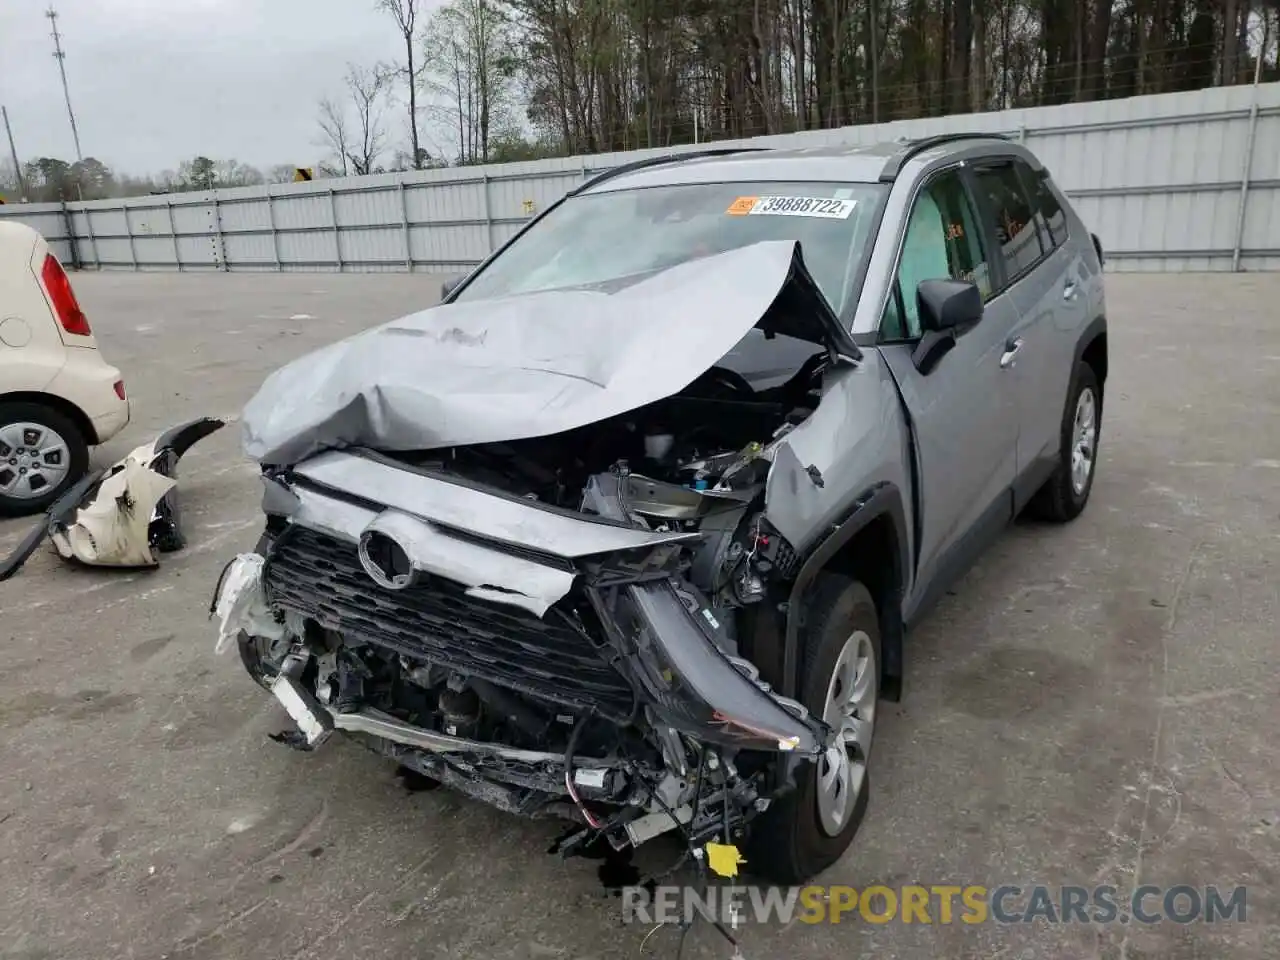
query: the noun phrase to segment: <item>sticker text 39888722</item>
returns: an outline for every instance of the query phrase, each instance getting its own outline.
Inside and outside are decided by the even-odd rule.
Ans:
[[[855,208],[855,201],[846,199],[785,196],[738,197],[726,212],[730,215],[761,215],[794,216],[839,219],[847,219]]]

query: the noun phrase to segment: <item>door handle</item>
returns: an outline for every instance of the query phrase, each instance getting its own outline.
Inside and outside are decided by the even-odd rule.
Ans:
[[[1010,369],[1015,365],[1016,357],[1023,345],[1023,339],[1019,337],[1006,342],[1006,348],[1000,359],[1000,367],[1003,369]]]
[[[1076,299],[1077,294],[1077,284],[1075,280],[1069,280],[1064,287],[1063,292],[1063,299],[1068,301]]]

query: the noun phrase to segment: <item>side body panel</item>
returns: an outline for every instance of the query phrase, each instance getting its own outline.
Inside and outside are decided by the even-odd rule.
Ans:
[[[1025,486],[1028,497],[1054,465],[1064,400],[1075,361],[1092,337],[1105,328],[1102,268],[1087,228],[1052,180],[1049,185],[1067,214],[1069,242],[1023,284],[989,303],[983,322],[985,343],[962,343],[978,329],[963,335],[930,377],[968,361],[975,375],[999,390],[995,405],[973,384],[969,414],[980,422],[996,413],[971,446],[956,442],[964,420],[952,406],[920,397],[909,345],[883,345],[880,350],[899,381],[906,406],[920,488],[915,494],[916,524],[912,582],[903,599],[903,621],[915,621],[1025,502],[1025,496],[1015,503],[1013,491]],[[919,186],[940,170],[1014,157],[1038,172],[1045,168],[1031,152],[1016,144],[977,143],[930,148],[905,162],[885,205],[883,224],[872,249],[866,281],[853,320],[853,333],[860,343],[874,343],[892,290],[906,226]],[[990,472],[975,482],[978,493],[967,499],[959,493],[965,472],[980,470],[965,459],[991,457]],[[993,355],[1005,378],[990,377],[977,361]],[[1009,356],[1020,336],[1028,348]],[[1003,284],[1003,269],[994,272]],[[996,329],[1007,326],[1002,338]]]
[[[925,375],[913,363],[914,342],[884,343],[877,349],[894,378],[896,398],[908,426],[909,447],[904,461],[916,481],[900,488],[909,491],[913,515],[912,576],[904,580],[903,619],[908,620],[965,567],[975,554],[1013,515],[1009,491],[1017,472],[1018,399],[1014,369],[1003,365],[1020,315],[1012,298],[1004,294],[988,300],[982,321],[958,333],[953,348]],[[959,173],[975,213],[972,178],[953,155],[939,155],[935,160],[909,163],[910,170],[893,187],[886,208],[886,215],[872,255],[872,268],[855,321],[864,337],[876,331],[892,292],[902,251],[905,229],[921,189],[938,175]],[[990,270],[992,254],[989,238],[984,244]],[[1002,276],[996,269],[991,278],[998,283]]]
[[[913,588],[906,595],[906,620],[910,620],[933,582],[949,579],[970,550],[969,537],[972,531],[995,531],[1009,519],[1011,508],[1007,493],[1016,475],[1017,408],[1015,380],[1000,362],[1018,316],[1009,297],[1003,296],[990,301],[982,321],[958,338],[956,344],[928,375],[921,375],[913,365],[911,344],[885,345],[880,351],[896,377],[910,419],[919,475],[919,539]]]
[[[908,428],[890,369],[878,349],[866,349],[858,366],[841,366],[830,372],[826,392],[817,410],[781,442],[766,487],[766,517],[801,554],[807,553],[847,516],[870,488],[886,483],[903,492],[911,490],[910,449]],[[909,532],[914,526],[907,495],[904,525]],[[904,552],[908,557],[915,551],[915,543],[907,543]]]
[[[1068,243],[1076,268],[1076,277],[1080,287],[1081,313],[1076,319],[1077,325],[1069,334],[1073,350],[1082,335],[1098,320],[1106,317],[1104,269],[1094,245],[1088,225],[1084,223],[1068,199],[1051,180],[1050,186],[1067,215],[1070,238]]]
[[[11,392],[41,392],[56,378],[66,362],[68,353],[37,277],[39,268],[47,251],[47,245],[36,231],[18,223],[0,223],[0,395]]]
[[[1014,381],[1018,413],[1017,472],[1020,477],[1032,472],[1043,475],[1050,471],[1058,453],[1062,406],[1070,375],[1070,331],[1077,325],[1071,318],[1079,313],[1081,291],[1076,278],[1076,265],[1069,247],[1055,246],[1044,218],[1035,210],[1031,182],[1037,175],[1017,158],[1007,155],[978,163],[975,175],[984,168],[1020,192],[1030,214],[1022,225],[1011,222],[1006,212],[992,205],[992,197],[977,190],[985,224],[1004,224],[1020,230],[1002,247],[1009,262],[1025,265],[1016,275],[1007,267],[1004,273],[1005,293],[1019,315],[1010,339],[1009,373]],[[1000,252],[1001,237],[990,231],[988,241],[994,251]]]

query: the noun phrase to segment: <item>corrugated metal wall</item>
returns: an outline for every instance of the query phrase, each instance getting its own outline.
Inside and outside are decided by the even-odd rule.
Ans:
[[[25,220],[49,238],[63,261],[89,268],[148,270],[401,270],[462,271],[481,261],[530,218],[589,176],[619,164],[676,148],[481,167],[459,168],[87,203],[0,206],[0,216]],[[1129,99],[897,122],[751,140],[762,145],[862,144],[955,131],[987,131],[1020,137],[1042,158],[1107,249],[1109,269],[1151,271],[1218,270],[1280,270],[1280,82]]]

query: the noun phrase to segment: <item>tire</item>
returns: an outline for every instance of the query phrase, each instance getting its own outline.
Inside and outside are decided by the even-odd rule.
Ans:
[[[1032,518],[1058,523],[1070,522],[1082,513],[1088,502],[1097,468],[1097,457],[1103,407],[1103,392],[1092,367],[1080,360],[1074,370],[1061,425],[1059,460],[1055,471],[1027,506],[1026,514]],[[1073,465],[1077,442],[1082,437],[1076,432],[1086,393],[1092,397],[1090,424],[1091,435],[1087,474],[1081,479]]]
[[[35,402],[0,402],[0,516],[25,516],[43,512],[66,490],[86,474],[89,466],[88,441],[81,429],[68,417],[54,408]],[[43,480],[45,485],[36,487],[37,480]]]
[[[828,716],[827,706],[837,669],[848,655],[847,645],[871,658],[866,670],[864,706],[857,712],[866,721],[865,752],[858,751],[861,763],[847,766],[856,785],[845,790],[843,816],[837,820],[823,817],[833,811],[820,785],[829,766],[827,758],[801,764],[796,774],[798,788],[772,804],[752,825],[747,841],[746,869],[762,878],[783,885],[804,883],[833,864],[847,851],[865,815],[871,785],[866,765],[874,732],[875,706],[879,691],[881,663],[881,640],[876,606],[869,591],[862,584],[837,574],[820,573],[808,604],[808,622],[802,664],[800,701],[815,715]],[[863,683],[853,683],[854,689],[864,689]]]

